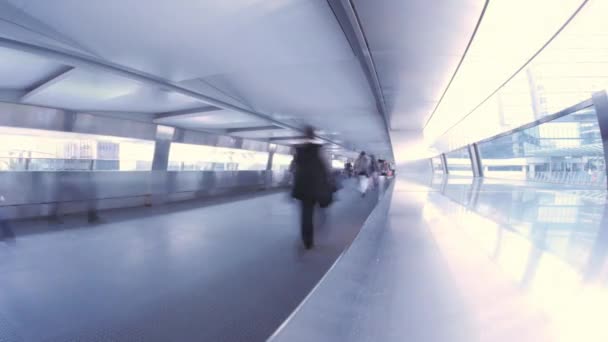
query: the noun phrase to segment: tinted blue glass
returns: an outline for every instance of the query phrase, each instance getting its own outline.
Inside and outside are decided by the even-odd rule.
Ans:
[[[446,157],[447,161],[448,171],[450,175],[465,176],[473,176],[473,172],[469,152],[467,147],[466,147],[446,153]]]
[[[602,187],[606,186],[605,162],[603,154],[603,147],[596,112],[594,106],[578,111],[555,120],[516,132],[510,135],[479,144],[485,176],[492,177],[576,184],[584,184]]]

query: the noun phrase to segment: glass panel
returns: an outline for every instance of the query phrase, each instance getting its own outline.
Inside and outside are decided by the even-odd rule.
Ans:
[[[155,143],[150,141],[64,132],[6,127],[0,127],[0,171],[151,171]]]
[[[275,153],[273,157],[272,168],[273,171],[284,171],[289,169],[290,164],[293,159],[293,155]]]
[[[443,168],[442,161],[440,156],[435,157],[431,158],[431,160],[433,168],[433,172],[435,173],[439,173],[443,174]]]
[[[445,154],[447,161],[448,171],[450,175],[467,176],[473,176],[473,172],[469,152],[467,147],[465,147]]]
[[[561,0],[558,7],[553,0],[537,0],[535,1],[490,1],[482,21],[462,63],[447,92],[440,103],[425,130],[425,135],[434,140],[469,113],[511,76],[513,72],[546,42],[570,16],[580,4],[581,0]],[[468,129],[474,129],[473,125]]]
[[[480,144],[480,150],[485,176],[503,178],[577,184],[586,184],[602,187],[606,186],[605,164],[601,137],[595,107],[589,107],[558,119]]]
[[[342,160],[338,159],[332,159],[331,161],[331,165],[332,169],[337,169],[341,170],[344,169],[344,164],[346,163]]]
[[[211,146],[172,143],[169,156],[169,164],[168,169],[174,171],[199,171],[203,170],[226,171],[265,170],[268,162],[268,152],[263,152]]]
[[[553,41],[528,65],[487,101],[481,103],[480,98],[471,102],[462,96],[449,95],[457,83],[453,83],[440,107],[444,111],[438,111],[425,130],[425,139],[440,151],[445,151],[513,129],[559,111],[567,107],[590,98],[593,92],[608,90],[608,47],[606,41],[608,34],[608,22],[605,18],[608,8],[608,1],[590,1]],[[478,87],[484,97],[496,88]],[[469,91],[475,87],[464,88],[459,91]],[[482,71],[478,76],[488,78]],[[460,101],[468,106],[457,106]],[[466,115],[458,124],[452,124]],[[487,59],[494,64],[496,59]],[[445,101],[452,96],[454,101]]]

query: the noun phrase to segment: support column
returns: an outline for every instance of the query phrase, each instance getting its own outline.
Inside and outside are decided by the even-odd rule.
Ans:
[[[274,150],[269,148],[267,164],[266,169],[268,171],[272,171],[273,161],[273,159],[275,152]]]
[[[155,141],[155,145],[153,159],[152,163],[150,191],[144,203],[147,206],[155,204],[165,203],[168,199],[170,194],[175,187],[175,173],[170,176],[167,171],[171,144],[175,131],[176,130],[172,127],[157,125]]]
[[[444,172],[444,176],[445,175],[449,174],[447,163],[447,159],[445,155],[446,154],[441,154],[441,158],[442,166]]]
[[[584,277],[586,281],[593,281],[600,277],[608,256],[608,203],[606,203],[603,209],[603,213],[598,234],[592,247],[587,262],[586,270],[584,272]]]
[[[608,95],[605,90],[600,92],[597,92],[592,95],[592,99],[596,112],[602,140],[604,155],[606,174],[608,174]]]
[[[174,128],[166,126],[158,125],[156,133],[154,154],[153,158],[152,167],[152,171],[167,171],[171,144],[173,137],[174,132]]]
[[[277,146],[274,144],[269,144],[268,147],[268,157],[266,169],[265,174],[265,187],[268,188],[272,187],[273,183],[273,173],[272,169],[273,163],[273,158],[276,151]]]
[[[468,145],[468,149],[471,162],[471,165],[474,177],[483,177],[483,170],[481,162],[480,153],[479,155],[478,145],[475,143]]]

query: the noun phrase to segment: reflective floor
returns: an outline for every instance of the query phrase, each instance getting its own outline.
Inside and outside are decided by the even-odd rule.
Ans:
[[[0,341],[263,341],[281,324],[315,285],[356,234],[378,198],[372,195],[362,198],[349,185],[338,193],[338,201],[323,215],[318,216],[317,246],[311,251],[304,251],[299,240],[298,206],[283,192],[212,201],[184,203],[165,207],[139,208],[101,213],[102,223],[90,226],[82,216],[68,217],[63,224],[50,224],[44,221],[31,221],[14,224],[15,239],[0,241]]]
[[[551,184],[497,180],[474,181],[470,178],[436,178],[431,181],[418,182],[402,179],[397,181],[381,218],[366,225],[351,247],[317,289],[274,337],[274,341],[405,341],[567,341],[608,341],[608,329],[604,323],[608,313],[608,226],[606,206],[606,191],[581,187],[568,187]]]
[[[608,311],[608,226],[606,206],[607,191],[580,187],[518,182],[506,183],[502,180],[472,181],[468,179],[447,179],[436,178],[431,187],[439,192],[431,192],[423,213],[426,221],[433,222],[429,226],[440,249],[451,267],[451,271],[484,327],[492,329],[493,333],[485,331],[489,340],[504,333],[531,341],[608,341],[608,330],[603,323]],[[502,315],[499,322],[490,320],[489,313]],[[480,258],[483,262],[471,262],[472,258]],[[466,270],[475,264],[476,271]]]

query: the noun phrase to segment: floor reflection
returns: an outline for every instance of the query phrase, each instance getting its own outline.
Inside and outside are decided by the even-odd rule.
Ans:
[[[498,271],[521,290],[528,299],[529,305],[543,312],[548,322],[544,329],[552,333],[542,335],[549,340],[580,341],[608,341],[608,331],[598,319],[608,314],[608,263],[608,211],[606,207],[606,190],[564,187],[539,183],[526,183],[522,182],[504,183],[461,177],[434,177],[430,184],[432,189],[425,209],[428,222],[433,222],[435,239],[441,240],[457,226],[460,236],[451,236],[460,239],[466,235],[468,247],[483,252]],[[465,249],[455,254],[453,243],[440,241],[439,246],[445,246],[442,251],[452,259],[467,260],[461,256],[470,252]],[[461,265],[457,273],[465,268]]]

